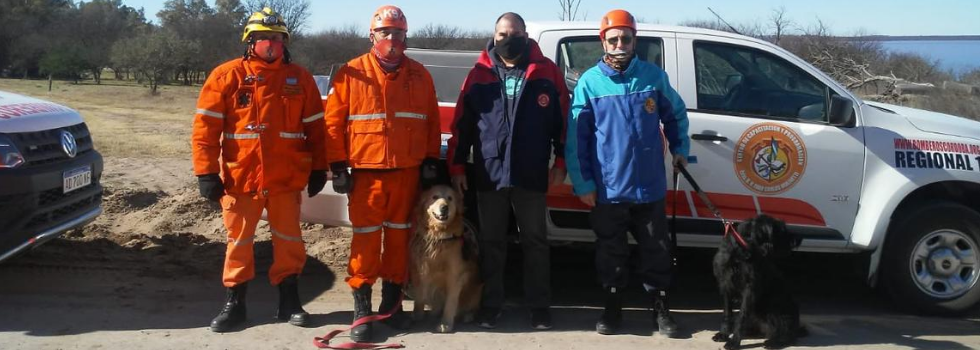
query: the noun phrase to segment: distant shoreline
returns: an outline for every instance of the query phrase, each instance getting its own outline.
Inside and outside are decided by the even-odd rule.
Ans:
[[[844,37],[840,38],[851,41],[980,41],[980,35],[940,35],[918,36],[898,36],[876,35],[870,36]]]

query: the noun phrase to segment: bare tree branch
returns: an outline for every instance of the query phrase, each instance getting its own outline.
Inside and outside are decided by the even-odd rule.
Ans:
[[[778,46],[783,35],[792,25],[792,21],[787,17],[786,12],[787,12],[785,6],[781,6],[773,9],[769,19],[770,23],[769,24],[773,32],[773,37],[771,41]]]
[[[579,7],[581,3],[581,0],[558,0],[561,11],[559,14],[559,20],[564,21],[568,21],[585,20],[586,15],[579,16]]]
[[[263,7],[270,7],[281,15],[286,23],[287,30],[294,35],[303,34],[310,15],[309,9],[310,5],[310,0],[246,0],[245,7],[249,15],[254,12],[261,11]]]

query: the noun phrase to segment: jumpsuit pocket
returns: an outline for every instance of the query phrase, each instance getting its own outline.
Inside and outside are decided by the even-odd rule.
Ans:
[[[293,157],[290,167],[294,172],[289,185],[290,189],[303,189],[308,183],[309,175],[312,169],[312,152],[299,151],[294,153],[292,157]]]
[[[303,130],[302,119],[304,101],[302,96],[284,96],[282,99],[284,115],[283,118],[283,130],[289,132],[298,132]]]
[[[380,164],[384,162],[386,149],[385,130],[385,124],[383,119],[370,120],[356,121],[349,124],[351,138],[349,154],[352,164]]]
[[[230,211],[234,208],[236,201],[235,197],[228,195],[223,195],[220,200],[221,207],[225,210]]]
[[[407,135],[409,135],[409,143],[408,147],[410,152],[411,159],[416,159],[421,160],[425,158],[428,148],[428,137],[429,133],[425,119],[411,119],[403,122],[406,128]]]

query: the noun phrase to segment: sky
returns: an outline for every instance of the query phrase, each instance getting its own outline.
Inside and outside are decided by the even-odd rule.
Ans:
[[[606,11],[617,8],[628,10],[642,22],[668,24],[700,19],[714,19],[708,6],[733,25],[744,23],[765,22],[775,8],[784,7],[788,18],[798,27],[806,27],[821,19],[834,35],[980,35],[980,1],[976,0],[799,0],[795,1],[777,0],[700,1],[692,0],[667,1],[649,0],[622,0],[612,1],[582,0],[579,12],[588,21],[598,21]],[[465,30],[492,31],[495,19],[502,13],[510,11],[519,13],[528,21],[554,21],[559,19],[560,7],[557,0],[473,0],[431,1],[413,0],[391,1],[357,0],[351,1],[311,0],[311,14],[305,31],[311,33],[353,24],[366,31],[371,15],[378,6],[389,4],[401,7],[409,22],[409,37],[413,29],[432,23],[459,27]],[[156,14],[162,7],[164,0],[123,0],[123,4],[136,8],[144,8],[147,19],[159,23]]]

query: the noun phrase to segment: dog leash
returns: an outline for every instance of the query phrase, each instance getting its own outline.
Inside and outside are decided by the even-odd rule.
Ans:
[[[404,292],[399,297],[398,301],[393,309],[387,313],[383,314],[376,314],[363,317],[356,319],[347,329],[336,329],[321,337],[315,337],[313,343],[317,348],[324,349],[339,349],[343,350],[350,349],[393,349],[404,348],[404,345],[399,343],[379,344],[364,342],[350,342],[333,345],[329,344],[333,338],[342,333],[347,332],[356,327],[367,323],[384,320],[390,317],[402,308],[402,303],[404,299]]]
[[[723,238],[730,236],[732,236],[740,246],[747,249],[748,245],[744,238],[739,234],[735,228],[734,222],[726,220],[717,208],[710,200],[705,192],[700,187],[684,166],[678,166],[679,171],[691,185],[700,199],[705,203],[708,208],[716,218],[720,219],[724,225],[725,229]],[[675,197],[676,195],[676,179],[675,181]]]

